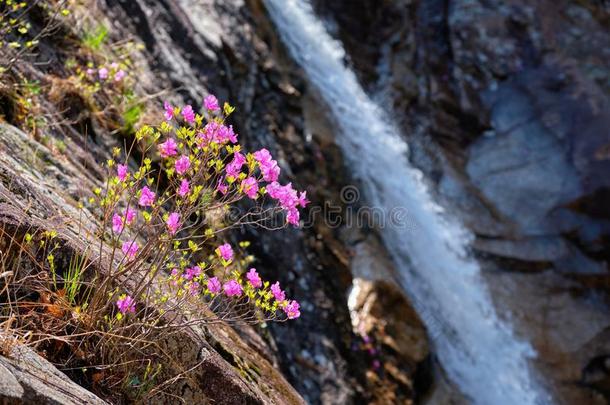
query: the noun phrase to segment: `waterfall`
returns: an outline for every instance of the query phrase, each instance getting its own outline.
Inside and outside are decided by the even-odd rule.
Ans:
[[[360,85],[354,73],[342,63],[345,55],[342,45],[329,35],[307,1],[289,0],[265,0],[266,7],[281,37],[292,56],[305,72],[309,81],[317,90],[340,128],[338,141],[355,177],[361,180],[367,202],[388,212],[401,206],[407,214],[408,226],[388,225],[381,229],[382,237],[400,273],[401,283],[427,326],[439,359],[451,379],[473,403],[487,405],[541,404],[551,402],[550,397],[538,384],[527,360],[536,355],[530,344],[515,337],[510,324],[497,315],[476,261],[468,256],[467,249],[473,237],[462,225],[448,217],[432,199],[423,180],[422,173],[411,166],[407,157],[408,147],[390,116],[371,100]]]

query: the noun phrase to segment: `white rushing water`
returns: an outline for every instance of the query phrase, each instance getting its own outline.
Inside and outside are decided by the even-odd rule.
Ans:
[[[362,181],[367,202],[388,212],[402,206],[408,215],[407,226],[386,224],[382,230],[382,237],[401,273],[402,283],[428,328],[438,356],[450,377],[473,403],[488,405],[544,404],[550,402],[549,396],[537,383],[528,366],[528,358],[536,356],[531,346],[515,337],[510,325],[498,318],[475,260],[468,257],[467,249],[472,237],[459,223],[448,219],[433,201],[423,181],[421,172],[411,167],[407,158],[408,149],[392,119],[369,98],[360,85],[354,73],[343,64],[344,52],[341,44],[331,37],[305,0],[264,0],[284,43],[332,111],[333,117],[341,129],[338,140],[355,176]]]

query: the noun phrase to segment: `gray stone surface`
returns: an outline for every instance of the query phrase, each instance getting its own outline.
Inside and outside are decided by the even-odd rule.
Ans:
[[[10,337],[1,337],[3,346],[8,348],[8,354],[0,356],[0,403],[7,404],[30,403],[62,405],[93,404],[107,404],[103,400],[72,381],[54,366],[31,349],[19,343],[9,342]]]

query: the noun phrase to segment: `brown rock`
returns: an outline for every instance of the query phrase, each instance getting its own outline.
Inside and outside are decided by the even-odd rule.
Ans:
[[[381,280],[371,282],[363,279],[355,279],[350,298],[350,306],[355,331],[365,337],[365,349],[370,350],[372,344],[373,369],[367,372],[367,380],[372,393],[373,403],[398,403],[411,404],[415,395],[414,376],[419,364],[426,359],[429,353],[429,347],[425,328],[415,311],[399,288],[392,283]],[[378,361],[379,365],[374,364]]]

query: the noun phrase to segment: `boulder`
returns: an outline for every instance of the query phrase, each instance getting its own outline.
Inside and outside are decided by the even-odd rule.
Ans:
[[[7,404],[36,403],[54,405],[103,404],[107,403],[71,380],[54,366],[31,349],[15,340],[10,335],[0,334],[0,403]]]

